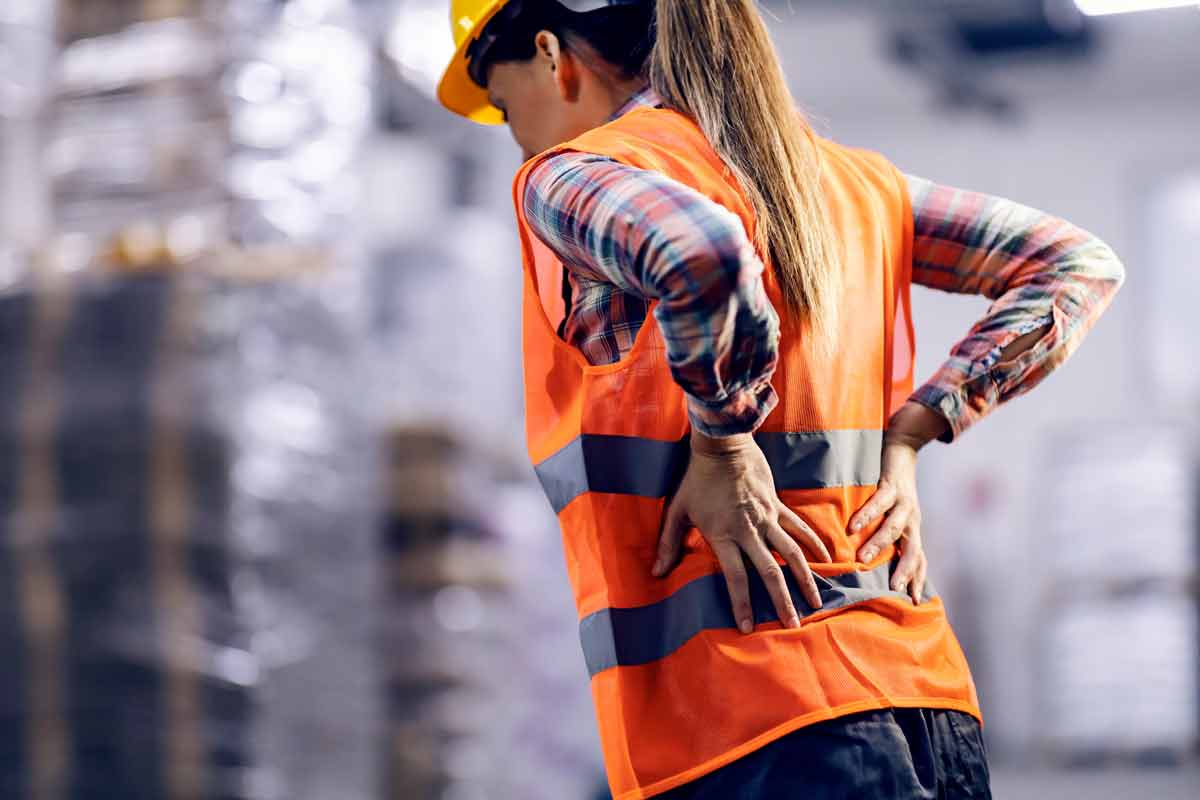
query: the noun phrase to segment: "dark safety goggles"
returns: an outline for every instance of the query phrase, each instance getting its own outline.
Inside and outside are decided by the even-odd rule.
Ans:
[[[510,0],[483,29],[478,36],[469,44],[465,53],[468,75],[480,88],[486,88],[486,75],[487,53],[505,34],[510,24],[517,19],[523,8],[523,0]],[[587,13],[615,6],[624,6],[645,4],[654,0],[554,0],[561,6],[567,10],[578,14]]]

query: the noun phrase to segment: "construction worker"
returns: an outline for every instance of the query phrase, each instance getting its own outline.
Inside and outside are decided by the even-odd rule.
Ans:
[[[615,798],[926,798],[991,796],[979,703],[967,663],[927,578],[915,474],[916,453],[933,438],[949,443],[1001,403],[1033,388],[1076,349],[1124,280],[1123,268],[1109,247],[1074,226],[1013,202],[945,187],[902,173],[879,154],[845,147],[813,134],[791,96],[755,0],[451,0],[451,25],[458,49],[438,89],[446,107],[482,124],[507,122],[527,159],[513,186],[524,265],[524,359],[528,453],[561,523],[611,791]],[[929,382],[913,391],[912,282],[995,301]]]

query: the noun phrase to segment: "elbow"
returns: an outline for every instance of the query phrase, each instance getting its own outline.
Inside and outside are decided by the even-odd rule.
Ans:
[[[765,268],[752,243],[740,228],[731,235],[714,242],[714,247],[710,257],[714,260],[718,271],[724,278],[731,293],[745,300],[761,291],[761,280]]]
[[[1113,251],[1111,265],[1111,274],[1110,278],[1113,284],[1113,289],[1114,293],[1120,289],[1124,285],[1126,277],[1126,270],[1124,265]]]
[[[1087,249],[1087,271],[1092,279],[1104,287],[1103,293],[1111,300],[1125,283],[1126,275],[1126,269],[1122,261],[1114,249],[1105,242],[1093,236],[1090,245]]]
[[[1096,238],[1093,242],[1097,252],[1096,262],[1101,277],[1112,285],[1114,293],[1124,284],[1126,273],[1125,266],[1113,248],[1105,242]]]

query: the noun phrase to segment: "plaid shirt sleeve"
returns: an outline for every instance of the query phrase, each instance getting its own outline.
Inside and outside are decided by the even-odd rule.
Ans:
[[[764,268],[736,215],[686,186],[656,172],[637,169],[602,156],[567,151],[547,158],[532,170],[523,199],[525,213],[532,230],[568,267],[589,279],[611,282],[625,292],[659,300],[654,315],[662,332],[673,377],[686,393],[692,427],[707,436],[722,437],[755,431],[779,401],[770,381],[778,362],[779,319],[766,295],[761,276]]]
[[[1096,237],[1058,218],[1005,199],[955,189],[907,175],[914,212],[913,282],[948,292],[978,294],[993,300],[987,312],[953,348],[947,361],[910,398],[944,415],[950,428],[939,440],[949,443],[999,405],[1031,390],[1073,354],[1124,283],[1124,267],[1113,251]],[[1047,329],[1032,348],[1007,361],[999,360],[1004,347],[1024,334]]]

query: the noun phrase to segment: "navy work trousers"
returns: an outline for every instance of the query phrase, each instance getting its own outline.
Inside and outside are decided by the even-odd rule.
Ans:
[[[852,714],[801,728],[711,773],[659,796],[661,800],[954,800],[961,798],[991,798],[987,753],[978,721],[970,715],[959,711],[919,708],[894,708]]]

